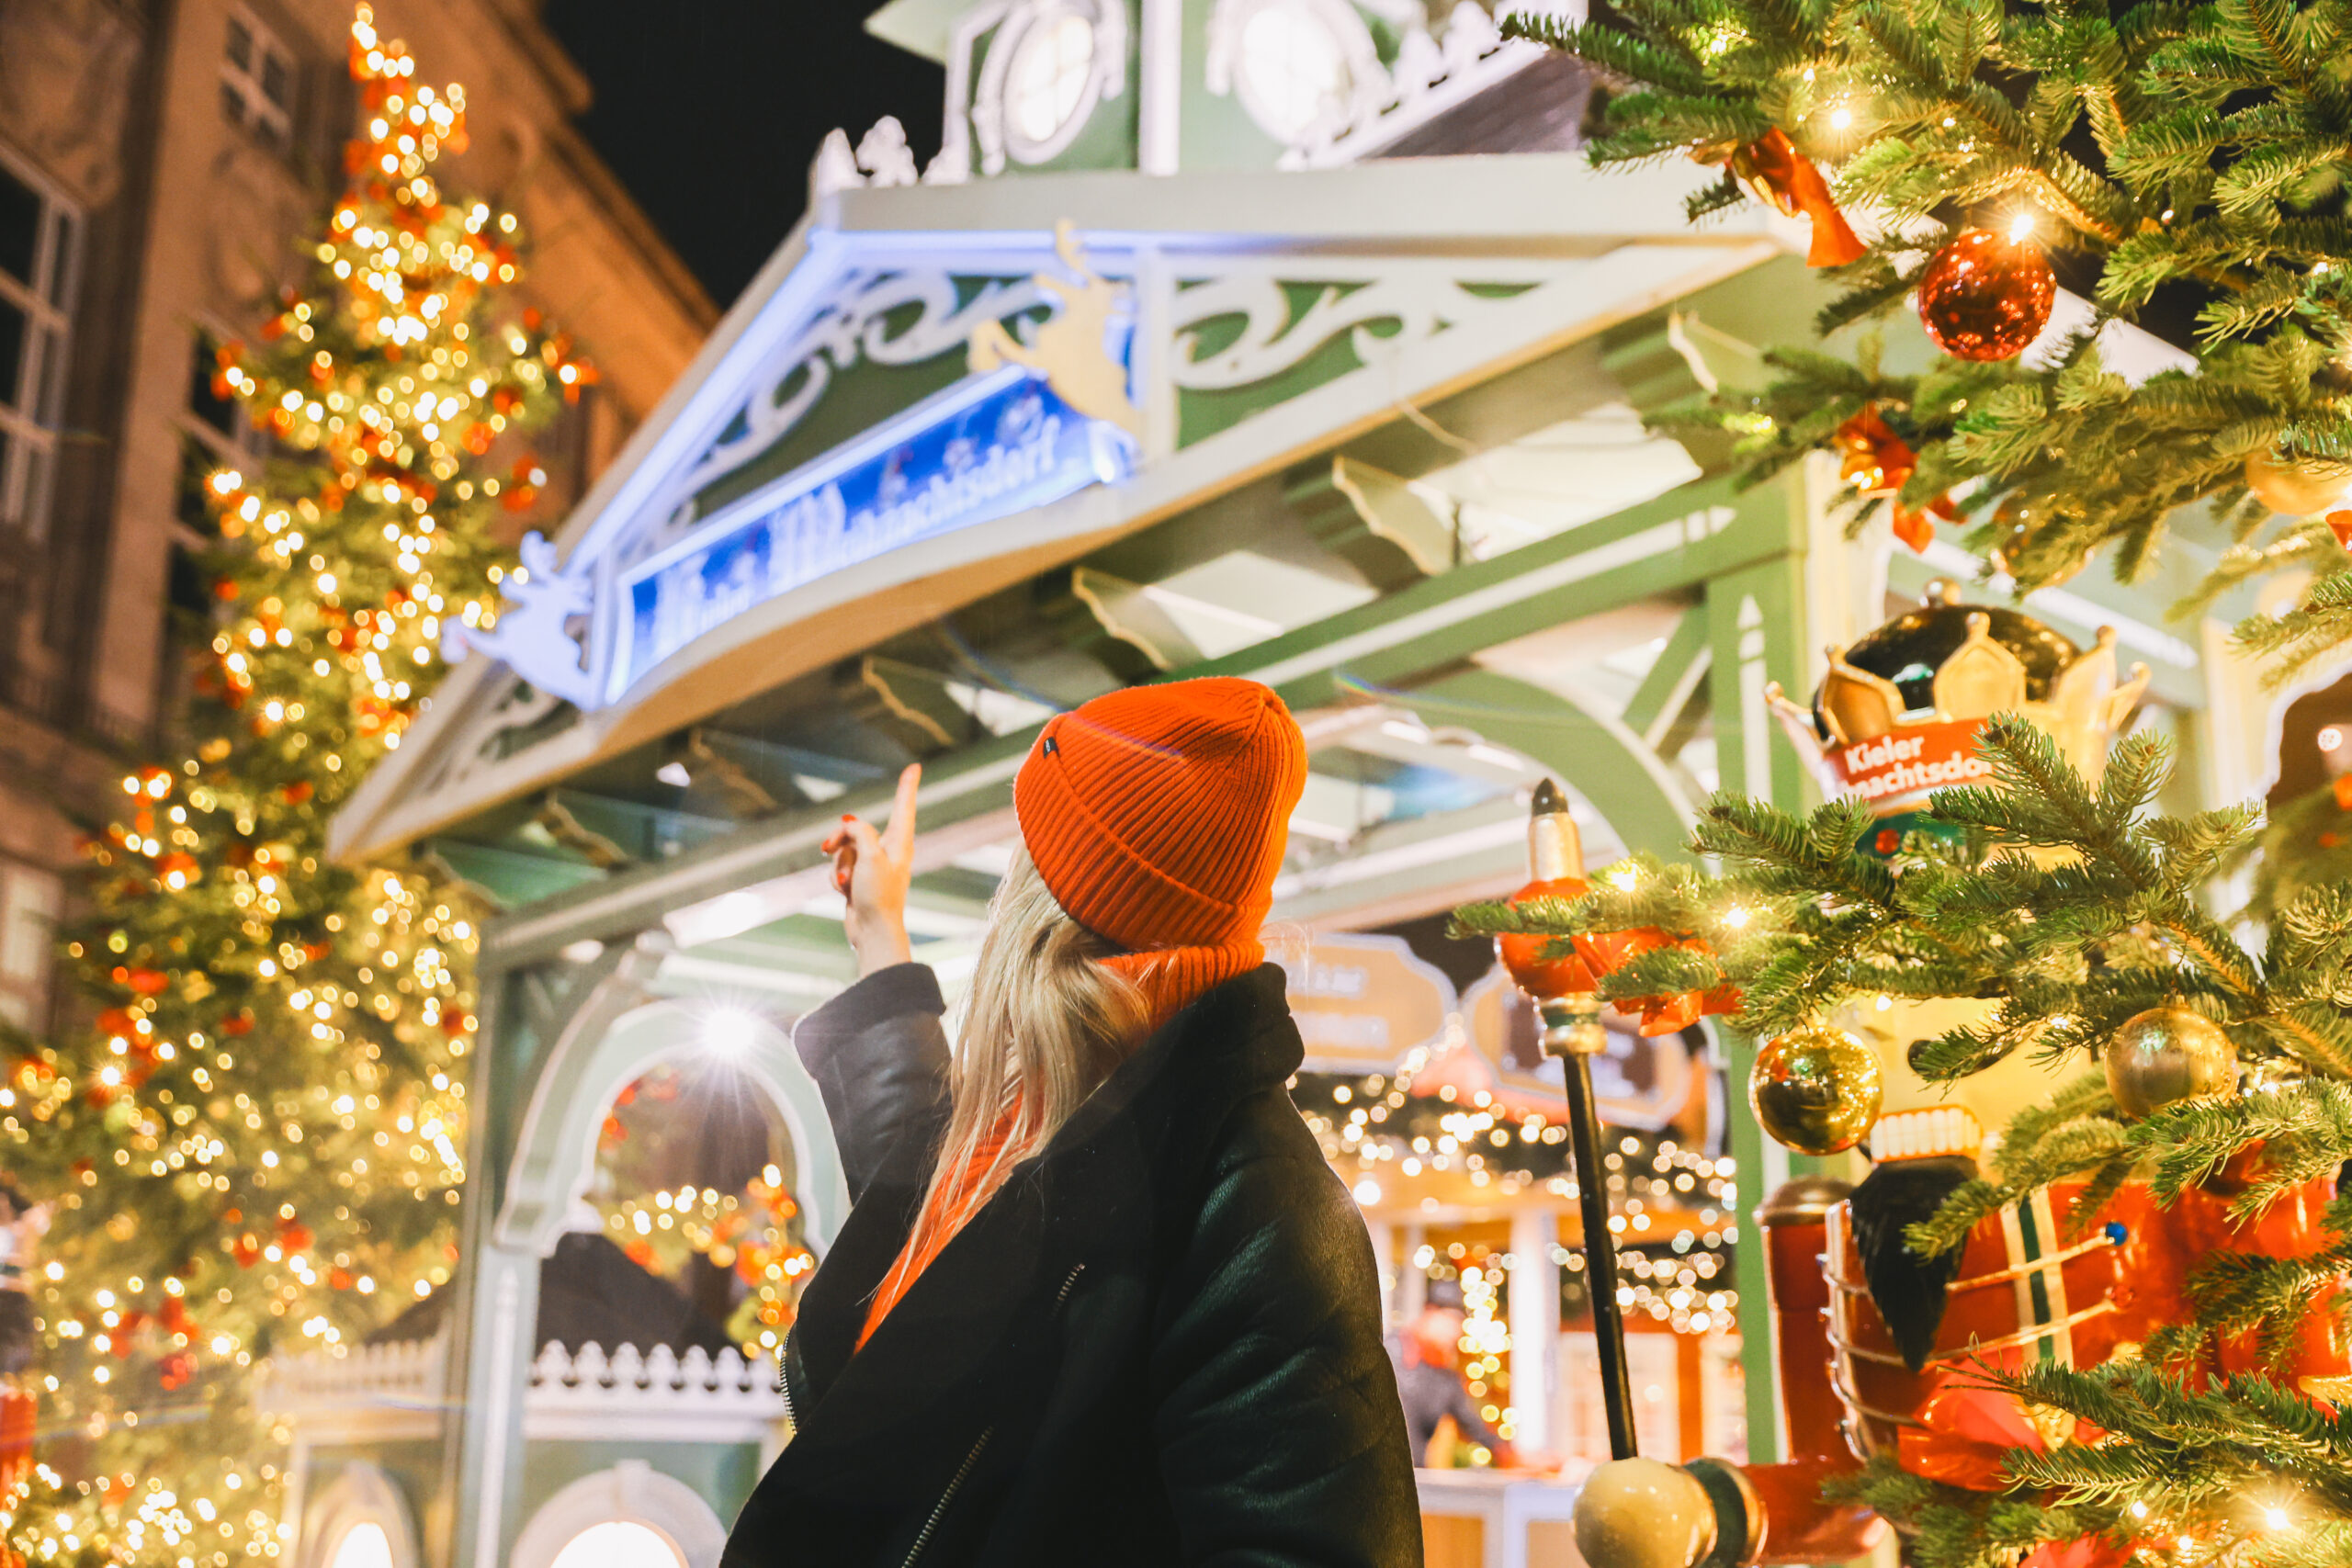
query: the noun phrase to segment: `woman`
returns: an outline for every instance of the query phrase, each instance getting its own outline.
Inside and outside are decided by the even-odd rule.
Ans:
[[[1023,846],[997,892],[956,1053],[948,1051],[936,979],[910,958],[904,926],[917,770],[905,773],[887,835],[848,817],[830,842],[861,979],[800,1023],[795,1044],[821,1089],[854,1197],[852,1214],[806,1291],[785,1348],[783,1382],[797,1430],[736,1522],[725,1568],[1208,1564],[1395,1568],[1422,1561],[1413,1478],[1365,1225],[1286,1096],[1303,1055],[1283,981],[1256,941],[1306,768],[1300,731],[1273,692],[1221,677],[1113,693],[1048,722],[1014,780]]]

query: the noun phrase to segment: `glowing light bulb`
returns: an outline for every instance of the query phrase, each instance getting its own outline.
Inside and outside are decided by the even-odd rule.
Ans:
[[[720,1007],[706,1015],[701,1024],[701,1040],[705,1047],[715,1055],[729,1058],[740,1058],[750,1055],[758,1038],[760,1021],[755,1015],[739,1008]]]

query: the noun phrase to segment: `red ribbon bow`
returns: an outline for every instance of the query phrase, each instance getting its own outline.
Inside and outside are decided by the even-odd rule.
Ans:
[[[1858,260],[1869,251],[1846,221],[1817,166],[1795,150],[1786,134],[1776,127],[1750,142],[1705,145],[1693,152],[1694,160],[1705,164],[1724,164],[1759,198],[1789,217],[1806,216],[1813,224],[1806,265],[1813,267],[1839,266]]]
[[[1917,468],[1917,454],[1878,415],[1874,404],[1868,403],[1837,428],[1833,441],[1841,457],[1840,479],[1853,483],[1865,498],[1889,498],[1892,502],[1894,534],[1916,552],[1923,553],[1935,536],[1935,518],[1953,519],[1959,514],[1948,494],[1939,494],[1920,510],[1904,506],[1899,494]]]

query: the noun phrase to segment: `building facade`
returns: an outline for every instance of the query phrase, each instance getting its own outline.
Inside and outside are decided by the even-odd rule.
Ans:
[[[1589,1337],[1576,1331],[1576,1222],[1564,1177],[1525,1174],[1556,1092],[1481,953],[1443,941],[1444,910],[1523,882],[1527,796],[1546,774],[1566,785],[1595,867],[1634,849],[1681,859],[1697,803],[1719,786],[1802,805],[1816,787],[1770,720],[1768,688],[1811,691],[1824,644],[1844,645],[1974,559],[1943,541],[1914,555],[1877,522],[1849,538],[1835,470],[1818,464],[1737,491],[1721,446],[1654,435],[1644,415],[1758,370],[1762,346],[1804,338],[1825,288],[1801,264],[1802,236],[1752,208],[1692,229],[1681,198],[1708,171],[1601,177],[1577,153],[1592,85],[1577,63],[1503,39],[1488,8],[1397,0],[894,0],[869,26],[947,67],[945,145],[920,161],[893,120],[829,139],[813,164],[811,211],[517,585],[494,633],[336,822],[339,855],[435,854],[499,903],[481,948],[484,1032],[460,1272],[433,1313],[353,1359],[283,1368],[311,1490],[297,1568],[360,1568],[347,1543],[394,1540],[393,1568],[572,1568],[593,1550],[631,1568],[704,1568],[783,1428],[745,1366],[613,1320],[607,1339],[539,1333],[597,1245],[650,1251],[687,1232],[718,1260],[720,1215],[771,1202],[772,1253],[726,1243],[741,1351],[758,1365],[788,1331],[790,1285],[841,1224],[846,1196],[817,1095],[788,1048],[788,1025],[853,974],[820,844],[842,809],[875,810],[906,761],[925,763],[910,930],[952,989],[970,973],[989,897],[1017,841],[1010,782],[1043,716],[1124,683],[1217,672],[1269,682],[1302,719],[1312,767],[1271,922],[1310,1048],[1301,1102],[1363,1208],[1400,1317],[1432,1277],[1455,1277],[1479,1307],[1497,1416],[1529,1446],[1588,1450]],[[1766,1297],[1741,1216],[1798,1164],[1760,1137],[1744,1105],[1745,1042],[1698,1032],[1671,1048],[1622,1042],[1603,1085],[1621,1145],[1646,1440],[1667,1454],[1775,1451],[1770,1338],[1736,1331]],[[2167,630],[2162,612],[2203,570],[2190,542],[2139,589],[2084,580],[2027,606],[2086,648],[2104,625],[2152,673],[2146,716],[2184,741],[2183,799],[2233,799],[2263,784],[2266,712],[2211,626]],[[1564,1562],[1566,1487],[1424,1471],[1432,1562]],[[762,1116],[724,1177],[653,1159],[653,1103],[685,1079],[731,1082]],[[1356,1151],[1409,1090],[1458,1107],[1458,1122],[1374,1161]],[[2115,362],[2154,366],[2161,345],[2118,333]]]
[[[0,6],[0,1020],[37,1030],[51,1021],[50,940],[76,832],[63,803],[103,799],[120,766],[167,728],[182,682],[180,624],[201,624],[209,598],[197,558],[212,540],[195,484],[209,468],[258,456],[259,437],[212,385],[214,348],[275,311],[274,297],[309,265],[305,239],[342,185],[342,154],[356,101],[344,63],[351,10],[340,0],[7,0]],[[560,516],[684,367],[717,315],[694,280],[571,127],[587,89],[524,0],[424,0],[382,10],[382,25],[412,41],[434,72],[474,89],[472,151],[453,164],[453,179],[509,203],[540,238],[527,294],[593,350],[603,381],[545,444]]]

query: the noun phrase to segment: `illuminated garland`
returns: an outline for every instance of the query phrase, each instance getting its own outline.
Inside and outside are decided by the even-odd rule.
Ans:
[[[732,1272],[747,1286],[747,1295],[726,1326],[745,1355],[776,1354],[793,1318],[799,1290],[816,1268],[816,1257],[792,1235],[799,1210],[773,1163],[747,1185],[742,1196],[691,1187],[599,1205],[608,1235],[636,1263],[659,1278],[674,1279],[688,1256],[698,1255]]]
[[[1423,1052],[1403,1063],[1395,1077],[1302,1074],[1292,1093],[1326,1155],[1351,1187],[1430,1172],[1461,1172],[1501,1203],[1532,1189],[1564,1201],[1577,1197],[1563,1125],[1538,1113],[1516,1114],[1483,1089],[1464,1097],[1449,1084],[1431,1094],[1414,1094],[1408,1086],[1427,1062]],[[1732,1252],[1738,1240],[1736,1162],[1681,1148],[1670,1137],[1619,1133],[1617,1147],[1607,1156],[1619,1249],[1617,1290],[1620,1305],[1688,1335],[1727,1331],[1736,1320]],[[1512,1436],[1505,1250],[1473,1240],[1425,1246],[1404,1262],[1431,1278],[1458,1280],[1464,1296],[1464,1374],[1486,1417],[1504,1438]],[[1582,1251],[1554,1244],[1562,1270],[1564,1315],[1571,1319],[1589,1312]],[[1669,1233],[1660,1222],[1663,1216],[1686,1217]]]
[[[594,378],[532,314],[498,304],[516,275],[514,216],[442,197],[431,169],[464,141],[463,91],[417,85],[414,60],[358,7],[350,55],[368,123],[348,155],[352,181],[316,246],[316,286],[217,361],[217,390],[239,399],[276,447],[258,473],[220,470],[205,486],[226,544],[215,559],[218,629],[195,674],[188,754],[125,775],[113,818],[88,840],[87,920],[65,948],[75,976],[97,1004],[94,1025],[48,1043],[21,1042],[0,1089],[0,1144],[15,1180],[55,1213],[37,1282],[44,1429],[76,1438],[45,1456],[6,1527],[13,1550],[33,1562],[154,1562],[194,1568],[281,1556],[294,1537],[277,1514],[284,1471],[251,1405],[250,1370],[259,1359],[310,1351],[336,1356],[451,1276],[475,1005],[469,974],[480,919],[458,886],[431,864],[354,871],[326,859],[331,815],[404,730],[440,676],[443,626],[492,617],[500,513],[529,504],[542,478],[531,455],[506,447]]]

